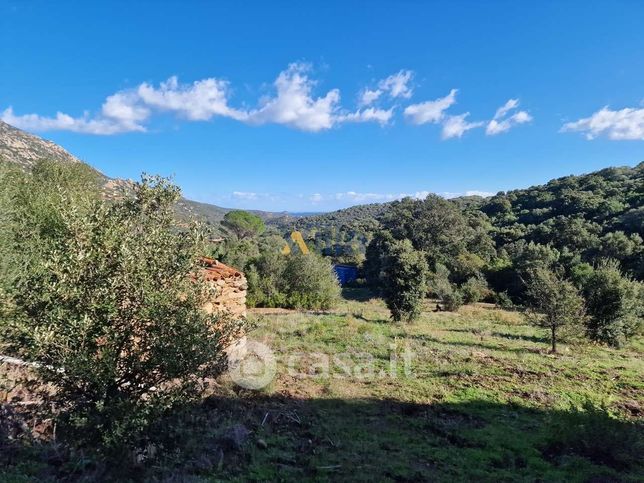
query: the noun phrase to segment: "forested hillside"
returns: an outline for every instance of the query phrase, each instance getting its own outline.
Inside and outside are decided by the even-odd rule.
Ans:
[[[584,260],[590,261],[598,257],[618,258],[626,270],[641,279],[644,275],[642,236],[644,232],[644,162],[634,167],[609,168],[585,175],[560,178],[543,185],[521,190],[499,193],[482,206],[481,210],[489,216],[494,227],[493,236],[499,248],[523,240],[550,246],[564,253],[572,253]]]
[[[493,246],[500,256],[522,250],[530,243],[546,246],[559,252],[558,256],[590,262],[603,257],[618,259],[625,270],[637,278],[644,279],[644,269],[642,237],[644,233],[644,162],[634,167],[608,168],[588,174],[560,178],[543,185],[500,193],[490,198],[462,197],[447,201],[479,225],[479,229],[487,233],[493,242]],[[270,223],[282,230],[299,229],[312,247],[341,261],[362,262],[367,244],[382,225],[382,221],[404,203],[413,206],[421,201],[411,201],[363,205],[325,214],[294,219],[282,218]]]
[[[360,263],[364,258],[364,249],[380,226],[381,217],[389,210],[389,204],[367,204],[327,213],[297,218],[292,216],[285,216],[268,221],[270,225],[285,233],[295,229],[301,231],[310,247],[326,256],[330,256],[339,261]]]

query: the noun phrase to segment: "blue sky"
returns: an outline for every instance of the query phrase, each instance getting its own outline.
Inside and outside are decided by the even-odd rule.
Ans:
[[[403,195],[489,193],[541,183],[558,176],[586,172],[612,165],[634,165],[644,159],[644,3],[638,1],[450,2],[393,1],[337,2],[144,2],[40,2],[0,0],[0,119],[53,140],[110,176],[136,179],[142,171],[173,176],[187,197],[224,206],[270,210],[323,211],[359,203],[389,200]]]

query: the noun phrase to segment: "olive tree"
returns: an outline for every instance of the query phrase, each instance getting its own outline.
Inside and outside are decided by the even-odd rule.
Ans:
[[[99,180],[97,172],[83,163],[62,163],[53,161],[41,160],[36,163],[30,173],[25,172],[16,165],[0,162],[0,286],[9,287],[15,283],[15,278],[27,269],[33,261],[38,259],[50,243],[61,235],[66,228],[62,219],[63,208],[73,206],[77,212],[87,213],[99,197]]]
[[[89,212],[78,211],[72,203],[63,203],[60,212],[60,229],[44,249],[42,256],[19,280],[9,294],[8,312],[1,328],[2,343],[13,353],[37,364],[37,371],[42,379],[55,387],[55,399],[67,417],[66,429],[82,428],[81,436],[99,439],[105,444],[117,444],[134,435],[167,408],[198,394],[199,384],[204,377],[218,375],[226,366],[225,347],[238,328],[240,322],[219,319],[201,309],[211,295],[209,285],[200,276],[199,257],[203,252],[205,232],[197,223],[180,232],[173,219],[172,208],[180,194],[179,189],[160,178],[144,176],[142,182],[134,184],[133,195],[113,204],[97,202]]]

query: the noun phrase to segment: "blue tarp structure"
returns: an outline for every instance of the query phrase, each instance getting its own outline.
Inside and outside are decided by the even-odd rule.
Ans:
[[[358,276],[358,270],[356,266],[350,265],[346,265],[336,264],[333,268],[341,285],[345,285],[352,282],[356,280]]]

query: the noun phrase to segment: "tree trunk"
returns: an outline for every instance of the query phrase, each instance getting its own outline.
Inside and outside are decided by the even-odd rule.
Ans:
[[[551,340],[552,348],[551,352],[554,353],[558,352],[557,351],[556,344],[556,329],[553,325],[551,328]]]

